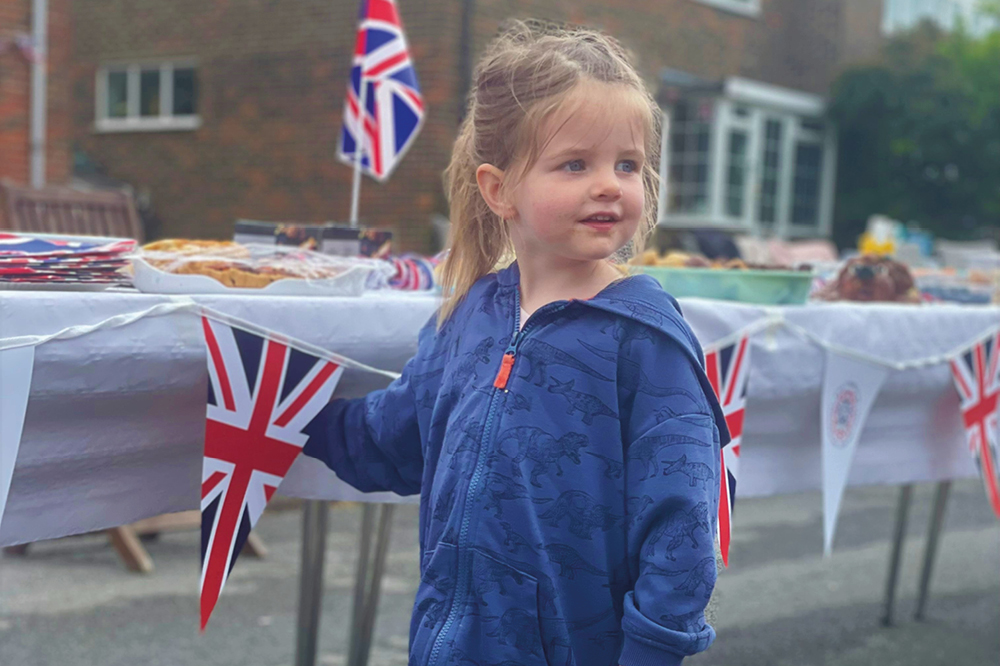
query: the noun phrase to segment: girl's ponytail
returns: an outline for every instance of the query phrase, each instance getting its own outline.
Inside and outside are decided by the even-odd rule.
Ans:
[[[454,146],[450,163],[444,174],[445,186],[450,206],[451,232],[450,250],[442,265],[440,279],[445,299],[439,313],[439,325],[443,324],[453,312],[458,303],[480,277],[494,270],[499,262],[510,254],[510,241],[506,224],[489,208],[479,192],[476,177],[476,170],[480,164],[475,147],[474,107],[463,122]]]

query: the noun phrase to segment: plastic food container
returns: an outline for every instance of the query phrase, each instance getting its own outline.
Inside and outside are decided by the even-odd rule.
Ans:
[[[166,294],[226,294],[300,296],[360,296],[377,276],[383,283],[394,269],[386,262],[370,259],[333,257],[297,248],[250,244],[210,248],[204,255],[151,251],[141,252],[132,258],[133,284],[139,291]],[[289,277],[274,280],[264,286],[225,284],[211,275],[222,275],[226,280],[229,269],[261,273],[271,269],[289,272]]]
[[[631,266],[632,273],[645,273],[657,279],[666,291],[675,297],[695,297],[767,305],[790,305],[805,304],[814,279],[811,271],[778,271],[695,268],[675,268],[644,266]]]

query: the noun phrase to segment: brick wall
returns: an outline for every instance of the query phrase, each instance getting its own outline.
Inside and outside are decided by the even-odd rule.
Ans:
[[[352,170],[335,160],[344,94],[356,27],[356,7],[354,2],[234,0],[173,0],[167,3],[96,0],[75,4],[76,56],[74,75],[75,134],[81,148],[111,176],[126,180],[150,194],[152,207],[163,223],[158,235],[231,238],[235,218],[312,221],[348,219]],[[359,211],[368,224],[393,228],[401,247],[423,249],[430,241],[429,214],[444,208],[440,172],[446,162],[457,120],[452,95],[459,19],[446,0],[424,0],[419,4],[403,2],[400,10],[430,114],[409,155],[385,185],[364,178]],[[100,63],[173,57],[196,57],[201,127],[194,131],[99,134],[93,132],[95,75]]]
[[[50,70],[48,82],[46,176],[49,183],[64,183],[69,177],[71,160],[70,153],[71,119],[69,108],[70,74],[69,62],[72,46],[67,0],[50,0],[48,29]],[[30,182],[30,122],[31,64],[17,49],[9,48],[0,53],[0,178],[7,178],[23,184]],[[31,0],[5,0],[0,6],[0,36],[10,37],[31,33]]]
[[[622,11],[622,5],[601,0],[477,0],[475,12],[475,38],[477,51],[494,33],[504,17],[533,17],[598,27],[616,36],[637,55],[637,62],[647,80],[655,85],[657,73],[665,66],[713,79],[737,75],[805,91],[825,93],[844,63],[862,53],[867,57],[875,52],[880,41],[880,3],[869,0],[762,0],[760,14],[752,17],[738,15],[692,0],[630,0],[627,11]]]
[[[75,37],[73,80],[74,135],[79,146],[112,176],[131,182],[149,197],[163,228],[149,230],[151,236],[231,237],[235,218],[314,221],[346,219],[349,214],[351,170],[335,160],[341,110],[356,22],[355,1],[196,0],[93,0],[73,4]],[[846,7],[864,0],[763,0],[761,16],[750,18],[727,13],[692,0],[633,0],[627,5],[592,0],[398,0],[428,110],[425,126],[404,162],[385,185],[364,178],[360,210],[368,225],[393,228],[399,249],[425,251],[431,248],[430,214],[447,211],[441,181],[455,133],[463,89],[460,59],[462,11],[471,7],[471,61],[507,16],[536,17],[598,26],[619,37],[638,54],[639,67],[652,86],[661,67],[681,69],[710,78],[739,75],[810,91],[824,92],[845,56]],[[195,56],[198,62],[200,129],[192,131],[101,134],[93,132],[95,72],[102,62]],[[863,13],[855,11],[853,21],[864,23]]]

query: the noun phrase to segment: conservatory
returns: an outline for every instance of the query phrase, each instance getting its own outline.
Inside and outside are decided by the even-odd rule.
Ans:
[[[666,70],[661,76],[658,100],[663,110],[664,128],[660,167],[660,225],[677,228],[713,228],[765,237],[802,238],[830,236],[836,164],[836,132],[825,115],[825,101],[816,95],[732,76],[718,83],[675,70]]]

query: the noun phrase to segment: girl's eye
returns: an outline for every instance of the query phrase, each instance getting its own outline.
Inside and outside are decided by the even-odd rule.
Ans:
[[[635,161],[631,160],[623,160],[619,162],[619,168],[624,171],[628,173],[634,173],[637,169],[637,165]]]
[[[563,168],[568,171],[575,172],[582,171],[584,168],[584,164],[583,160],[577,159],[578,160],[573,160],[564,164]]]

